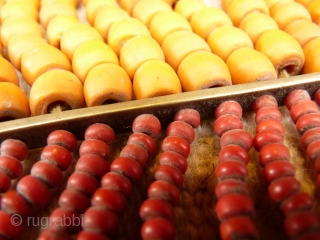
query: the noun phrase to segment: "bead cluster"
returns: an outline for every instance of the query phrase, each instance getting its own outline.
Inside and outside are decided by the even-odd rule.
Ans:
[[[143,202],[139,211],[140,217],[144,222],[141,228],[141,236],[143,240],[160,239],[175,239],[176,232],[173,222],[175,214],[174,213],[174,205],[178,204],[180,200],[180,193],[179,188],[182,187],[184,180],[183,175],[187,169],[187,161],[190,151],[190,145],[193,141],[195,137],[195,133],[193,128],[197,128],[200,123],[200,115],[196,110],[190,109],[184,109],[177,112],[174,117],[174,121],[170,123],[166,130],[166,136],[163,141],[161,148],[162,152],[159,159],[159,164],[154,173],[154,177],[155,181],[151,183],[147,191],[148,199]]]
[[[3,195],[1,202],[2,209],[0,213],[1,222],[0,227],[0,234],[8,238],[13,239],[18,238],[22,232],[22,225],[15,225],[11,217],[15,214],[25,217],[29,216],[32,212],[34,208],[45,207],[51,199],[50,189],[56,187],[62,183],[63,177],[62,171],[66,170],[71,166],[72,160],[72,156],[70,152],[74,151],[77,145],[77,141],[74,135],[68,131],[60,130],[56,130],[49,134],[47,141],[47,146],[42,150],[40,160],[32,166],[30,175],[24,176],[17,184],[16,190],[12,190]]]
[[[219,163],[216,169],[216,176],[219,181],[215,189],[215,193],[218,200],[215,211],[220,222],[220,235],[222,239],[235,239],[236,237],[252,239],[256,238],[257,232],[253,219],[255,212],[253,201],[249,196],[249,190],[246,181],[248,177],[248,170],[246,166],[249,160],[248,153],[252,147],[252,137],[248,132],[244,130],[241,119],[242,115],[242,109],[239,103],[232,101],[226,101],[218,106],[215,111],[214,132],[220,137],[220,142],[221,150],[218,157]]]
[[[282,117],[278,108],[278,104],[275,98],[269,95],[264,95],[257,99],[253,104],[253,108],[256,113],[255,119],[256,123],[256,134],[253,141],[255,149],[259,152],[259,157],[260,163],[263,167],[263,178],[269,184],[268,189],[268,193],[271,200],[278,204],[285,217],[285,229],[288,236],[292,239],[319,239],[320,235],[320,222],[317,216],[312,210],[313,200],[308,194],[302,191],[299,181],[294,178],[295,169],[290,160],[290,153],[288,149],[284,144],[284,129],[281,123]],[[295,104],[298,96],[299,100],[308,96],[299,90],[289,94],[285,103],[291,110],[290,115],[296,122],[301,115],[301,107]],[[307,106],[314,106],[309,101]]]
[[[51,213],[50,218],[49,227],[41,233],[40,239],[51,239],[54,237],[71,235],[77,232],[81,229],[81,224],[74,225],[62,224],[58,222],[65,216],[70,217],[70,219],[81,219],[81,215],[90,207],[90,200],[93,194],[99,187],[99,183],[101,179],[110,169],[109,163],[107,161],[110,154],[110,150],[108,145],[113,143],[115,138],[115,134],[112,128],[107,125],[101,123],[97,123],[89,126],[86,130],[84,136],[85,141],[83,141],[80,147],[79,152],[80,157],[75,166],[75,171],[72,173],[67,182],[67,189],[63,191],[59,198],[59,208],[56,209]]]

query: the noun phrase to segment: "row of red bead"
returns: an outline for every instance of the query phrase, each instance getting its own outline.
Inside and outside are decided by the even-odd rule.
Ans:
[[[67,183],[67,187],[60,196],[58,201],[59,207],[52,212],[49,219],[49,225],[47,229],[42,232],[38,239],[44,240],[49,239],[57,239],[63,237],[66,239],[81,230],[81,216],[90,206],[90,200],[93,194],[99,187],[101,179],[110,169],[109,163],[107,161],[110,154],[110,150],[108,145],[113,143],[115,139],[115,134],[112,128],[107,125],[101,123],[97,123],[89,126],[86,130],[84,136],[84,140],[81,145],[79,151],[79,158],[75,166],[75,171],[69,176]],[[61,224],[61,219],[67,219],[79,219],[80,223],[78,224]]]
[[[240,104],[234,101],[227,101],[222,103],[216,108],[215,113],[214,132],[220,137],[220,142],[221,150],[218,157],[219,163],[215,171],[218,183],[215,189],[215,193],[218,200],[215,210],[220,223],[219,229],[221,239],[232,239],[239,238],[254,239],[257,235],[256,227],[253,222],[253,218],[255,214],[254,204],[252,200],[249,196],[249,190],[246,181],[248,177],[248,171],[247,166],[249,159],[248,153],[252,147],[252,137],[247,131],[243,130],[243,125],[241,120],[242,116],[242,108]]]
[[[56,187],[62,183],[63,179],[63,172],[71,166],[72,160],[71,152],[75,150],[77,143],[75,136],[70,132],[62,130],[57,130],[50,133],[47,139],[47,145],[41,153],[40,161],[37,162],[32,166],[30,175],[24,176],[17,184],[16,190],[11,190],[3,195],[1,203],[2,210],[0,212],[0,235],[1,235],[9,239],[15,239],[20,237],[22,233],[22,225],[15,223],[13,216],[17,214],[22,218],[25,217],[30,216],[35,208],[43,207],[47,205],[51,198],[50,189]]]
[[[118,229],[120,216],[124,213],[126,206],[126,200],[130,195],[132,191],[132,185],[136,183],[141,179],[143,169],[150,155],[154,153],[156,148],[156,144],[154,140],[161,132],[161,123],[155,116],[148,114],[142,114],[134,119],[132,126],[133,135],[132,133],[128,139],[127,144],[121,151],[118,157],[111,163],[110,171],[103,176],[101,182],[101,187],[94,192],[91,201],[91,207],[86,210],[83,216],[83,222],[82,226],[83,230],[77,235],[76,239],[85,240],[91,239],[104,240],[116,236]]]
[[[161,147],[162,152],[159,159],[159,164],[154,173],[154,177],[155,181],[150,184],[147,193],[148,199],[144,201],[140,207],[139,212],[140,217],[144,222],[141,228],[141,236],[143,240],[160,239],[164,239],[171,240],[175,239],[176,233],[174,222],[174,206],[180,202],[180,188],[182,187],[184,180],[183,175],[187,169],[187,161],[190,151],[190,145],[193,141],[195,137],[195,133],[194,128],[198,127],[200,123],[200,115],[196,110],[190,109],[182,109],[175,114],[174,121],[169,124],[166,130],[166,136],[163,141]]]
[[[278,104],[275,98],[269,95],[265,95],[258,98],[253,104],[253,108],[256,113],[255,117],[256,127],[256,134],[254,138],[253,144],[255,148],[259,153],[259,159],[260,163],[263,167],[263,178],[268,184],[268,193],[271,200],[278,204],[285,217],[285,230],[288,236],[292,239],[319,239],[320,235],[320,223],[318,217],[312,210],[313,200],[309,195],[301,190],[301,186],[299,181],[295,179],[295,169],[293,165],[290,161],[290,154],[289,150],[284,144],[284,129],[282,123],[282,116],[278,108]],[[293,107],[290,114],[293,119],[298,120],[300,113],[300,108]],[[290,93],[286,99],[286,105],[292,106],[293,100],[292,96],[298,96]]]

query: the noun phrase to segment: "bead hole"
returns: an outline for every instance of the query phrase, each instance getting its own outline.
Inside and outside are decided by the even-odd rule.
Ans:
[[[8,121],[15,120],[15,118],[10,116],[3,116],[5,117],[0,117],[0,122],[4,122]]]
[[[112,99],[109,99],[105,101],[101,104],[104,105],[105,105],[117,103],[118,102]]]
[[[72,108],[66,103],[62,101],[58,101],[53,103],[52,103],[48,106],[47,111],[49,113],[55,113],[65,111],[72,110]]]

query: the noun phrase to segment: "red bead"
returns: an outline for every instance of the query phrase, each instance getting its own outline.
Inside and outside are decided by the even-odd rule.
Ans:
[[[164,218],[153,218],[143,223],[142,227],[141,228],[141,236],[143,240],[152,240],[156,239],[163,240],[174,240],[176,235],[175,227],[172,222]]]
[[[192,143],[195,137],[195,133],[194,130],[191,125],[182,121],[175,121],[171,123],[170,123],[167,128],[166,131],[166,136],[173,136],[182,138],[188,142],[190,144]]]
[[[256,133],[265,132],[276,132],[280,134],[280,135],[284,135],[284,128],[281,122],[280,122],[276,120],[270,119],[265,119],[258,123],[256,127]]]
[[[84,136],[85,140],[96,139],[96,140],[100,140],[104,142],[109,145],[113,143],[115,139],[115,134],[112,128],[109,126],[105,124],[101,123],[97,123],[90,125],[86,130]]]
[[[294,104],[300,101],[306,100],[310,100],[311,98],[309,94],[306,90],[301,89],[297,89],[289,93],[286,97],[284,101],[285,104],[288,110],[290,110],[293,104]]]
[[[97,179],[93,176],[87,173],[77,171],[72,173],[68,180],[67,185],[70,188],[72,188],[82,192],[90,196],[94,193],[97,188],[98,190],[99,184],[99,183]]]
[[[130,158],[138,162],[142,168],[144,167],[148,159],[148,153],[146,150],[146,149],[139,145],[135,144],[128,144],[122,149],[119,156],[122,157]]]
[[[71,165],[72,163],[72,156],[70,152],[63,147],[56,145],[47,145],[42,151],[40,159],[42,160],[46,160],[52,162],[56,165],[63,171],[67,170]]]
[[[79,240],[94,240],[92,239],[97,240],[108,240],[110,239],[103,234],[95,232],[84,231],[80,231],[77,235],[76,239]]]
[[[169,202],[163,200],[153,199],[148,199],[142,203],[140,207],[139,213],[140,217],[143,221],[147,221],[147,220],[159,217],[169,219],[167,220],[173,221],[175,216],[174,210],[172,206]]]
[[[42,207],[46,205],[49,201],[51,198],[51,194],[49,188],[39,179],[33,176],[29,175],[28,175],[26,176],[25,176],[18,182],[17,187],[17,191],[23,196],[30,202],[34,204],[34,205],[38,207]]]
[[[36,177],[40,179],[45,183],[51,188],[57,187],[58,186],[62,183],[63,179],[63,175],[60,169],[51,163],[50,162],[42,161],[38,161],[32,166],[31,171],[31,175]]]
[[[306,232],[309,230],[311,231],[317,229],[319,232],[320,228],[320,222],[318,217],[314,212],[310,211],[301,211],[303,212],[299,212],[292,214],[286,218],[284,223],[287,234],[293,239],[298,235],[302,233]]]
[[[309,144],[308,148],[307,146],[306,154],[309,159],[313,161],[314,161],[318,158],[320,157],[320,140],[316,140]]]
[[[254,215],[255,209],[254,211],[254,206],[252,201],[248,196],[240,194],[229,194],[219,199],[216,205],[216,212],[217,216],[220,221],[224,221],[230,218],[240,215],[245,215],[251,217]]]
[[[154,140],[149,136],[145,134],[141,133],[133,133],[135,134],[131,134],[128,140],[127,144],[135,144],[139,145],[143,147],[147,150],[148,154],[151,155],[155,152],[156,144]]]
[[[309,113],[311,114],[307,114],[300,117],[296,123],[296,128],[297,130],[301,135],[304,134],[307,130],[320,127],[320,113]]]
[[[246,131],[241,129],[234,129],[236,130],[231,130],[223,134],[220,139],[220,144],[221,148],[223,148],[229,145],[237,145],[243,148],[248,152],[249,152],[252,147],[252,138],[250,134]]]
[[[42,231],[40,236],[36,239],[39,240],[71,240],[74,238],[67,233],[63,231],[60,231],[56,229],[47,228]]]
[[[83,228],[84,230],[96,232],[105,234],[109,236],[113,235],[117,232],[119,224],[119,220],[118,216],[114,213],[110,211],[106,210],[96,207],[91,207],[84,213],[83,218]]]
[[[256,239],[257,237],[257,230],[251,218],[250,218],[246,216],[235,216],[221,223],[219,227],[221,239],[225,240],[242,239]]]
[[[181,121],[185,122],[189,124],[194,128],[197,128],[200,124],[200,114],[195,110],[190,108],[186,108],[186,109],[179,110],[174,116],[174,121]]]
[[[165,165],[159,165],[156,169],[154,173],[154,178],[157,180],[161,180],[169,182],[173,184],[179,188],[183,186],[184,180],[182,172],[177,168],[173,166]]]
[[[159,180],[157,180],[150,184],[149,188],[148,189],[148,197],[152,199],[165,200],[171,202],[172,204],[176,204],[179,203],[180,199],[180,193],[178,188],[174,185],[165,181]]]
[[[76,212],[60,208],[56,208],[51,214],[50,216],[49,223],[49,227],[52,229],[56,229],[61,232],[66,232],[70,234],[73,234],[77,232],[81,229],[82,223],[82,217],[77,213]]]
[[[95,192],[92,197],[91,202],[92,206],[94,206],[108,210],[113,212],[119,215],[123,213],[126,207],[126,200],[122,194],[116,191],[106,189],[102,188],[98,188]]]
[[[99,179],[100,179],[110,170],[110,166],[106,159],[101,157],[97,155],[85,154],[87,155],[82,155],[78,160],[75,167],[75,170],[85,172],[94,176]]]
[[[19,140],[15,139],[6,139],[1,143],[0,150],[0,154],[2,155],[11,156],[21,161],[25,160],[28,156],[29,152],[29,150],[26,144],[23,142]]]
[[[0,235],[7,237],[9,239],[19,239],[20,235],[21,237],[22,231],[23,229],[21,223],[23,222],[22,221],[21,217],[17,215],[13,215],[9,214],[2,210],[0,210],[0,220],[1,218],[0,225]]]
[[[255,113],[257,113],[260,109],[265,108],[278,108],[278,104],[276,99],[271,95],[263,95],[256,99],[253,104],[252,107]]]
[[[313,97],[314,97],[314,99],[319,106],[320,104],[320,90],[318,89],[315,93]]]
[[[64,209],[72,211],[74,211],[80,214],[84,213],[86,209],[88,209],[91,205],[90,199],[83,193],[77,190],[70,188],[66,188],[62,193],[59,198],[59,206]]]
[[[287,147],[281,143],[273,143],[269,144],[260,149],[259,155],[260,163],[263,167],[264,166],[268,163],[274,161],[282,160],[285,161],[289,161],[290,159],[290,153]]]
[[[261,133],[257,133],[253,140],[253,145],[256,150],[259,151],[265,146],[267,145],[276,143],[281,144],[283,143],[283,136],[276,132],[259,132]]]
[[[283,213],[288,216],[289,214],[300,211],[307,210],[311,210],[313,205],[313,200],[310,195],[304,192],[299,192],[291,196],[282,202],[280,207]]]
[[[97,155],[105,159],[106,160],[109,158],[110,152],[109,146],[104,142],[100,140],[92,139],[88,140],[86,140],[81,143],[79,150],[79,154],[80,156],[90,154]]]
[[[1,208],[8,213],[14,214],[18,214],[22,217],[30,216],[31,215],[33,206],[21,195],[16,191],[14,190],[10,190],[3,195],[1,201]]]
[[[52,132],[51,132],[48,137],[47,140],[47,144],[50,145],[59,145],[63,147],[69,151],[69,152],[73,152],[76,149],[77,145],[77,140],[75,136],[71,133],[67,131],[63,130],[56,130]]]
[[[143,133],[148,135],[153,138],[155,138],[160,134],[161,130],[161,124],[158,118],[153,115],[149,114],[141,114],[135,118],[132,125],[132,129],[133,133]]]
[[[282,116],[278,108],[269,107],[271,108],[263,108],[258,111],[255,116],[255,120],[256,124],[258,124],[262,121],[267,120],[273,120],[281,122],[282,120]]]
[[[225,114],[216,119],[214,123],[214,131],[220,138],[222,135],[222,134],[228,131],[235,129],[241,129],[244,127],[240,118],[234,115],[230,114]]]
[[[3,193],[9,190],[11,186],[11,178],[4,172],[0,170],[0,193]]]
[[[110,169],[113,172],[118,172],[123,174],[124,176],[128,177],[131,181],[136,182],[137,182],[141,179],[142,175],[142,169],[140,165],[135,161],[130,158],[121,157],[117,157],[112,163]]]
[[[308,144],[312,143],[312,142],[320,139],[320,127],[315,127],[317,128],[312,128],[304,132],[301,137],[301,143],[303,148],[306,149],[310,145]]]
[[[242,108],[240,104],[238,102],[234,101],[224,101],[226,102],[222,102],[216,109],[214,114],[216,119],[220,117],[221,116],[228,114],[232,114],[240,118],[242,117]]]
[[[220,181],[224,179],[230,178],[239,179],[245,182],[248,177],[248,170],[246,166],[246,165],[241,162],[237,161],[234,161],[230,160],[232,161],[227,161],[220,163],[219,164],[216,169],[215,173],[218,180]]]
[[[185,140],[179,137],[169,136],[168,136],[163,140],[161,148],[163,152],[170,151],[172,151],[182,155],[182,156],[186,158],[189,156],[190,150],[190,144]]]
[[[249,196],[249,189],[247,184],[242,181],[235,179],[225,179],[222,181],[218,182],[217,186],[216,184],[215,193],[216,197],[219,199],[229,194],[240,194]]]
[[[128,178],[124,176],[120,173],[114,172],[110,172],[106,174],[105,174],[102,179],[101,182],[101,186],[104,188],[111,190],[117,191],[124,195],[126,197],[127,197],[131,194],[132,190],[132,184]]]
[[[304,100],[298,102],[293,105],[292,106],[290,110],[290,116],[293,122],[296,123],[300,117],[301,117],[306,114],[312,113],[316,113],[318,112],[318,108],[316,104],[316,103],[311,100]]]
[[[263,170],[263,175],[264,179],[267,183],[271,183],[272,181],[277,179],[281,177],[287,177],[289,176],[294,177],[295,171],[295,169],[292,163],[288,161],[285,161],[281,160],[279,161],[275,161],[271,162],[266,165],[265,166]]]
[[[11,156],[0,155],[0,168],[3,172],[7,173],[10,178],[13,179],[18,178],[23,172],[23,167],[20,161],[15,158]]]
[[[298,192],[300,189],[300,184],[295,178],[291,177],[284,177],[276,180],[271,183],[268,188],[269,197],[275,202],[281,202],[288,198],[289,196],[294,194]]]
[[[181,172],[183,174],[186,172],[188,165],[186,158],[185,158],[181,155],[175,152],[171,151],[165,151],[167,152],[162,152],[159,159],[159,164],[161,165],[165,165],[174,166],[178,168]]]
[[[316,232],[308,232],[304,233],[297,238],[295,239],[300,240],[319,240],[320,238],[320,234],[319,230],[314,231]]]
[[[221,163],[227,161],[233,160],[235,161],[239,161],[247,165],[247,164],[249,160],[249,156],[247,152],[241,147],[237,145],[229,145],[221,149],[220,153],[219,151],[219,156],[218,156],[220,164]]]

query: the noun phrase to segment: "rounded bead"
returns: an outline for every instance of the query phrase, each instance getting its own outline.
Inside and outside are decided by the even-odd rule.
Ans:
[[[200,124],[200,114],[196,110],[189,108],[184,108],[186,109],[179,110],[179,111],[175,113],[174,117],[174,121],[181,121],[185,122],[189,124],[194,128],[197,128]]]
[[[141,205],[139,211],[140,218],[144,221],[159,217],[169,219],[167,220],[173,221],[175,216],[174,210],[171,204],[168,202],[164,200],[152,199],[146,199]]]
[[[179,188],[183,186],[184,180],[182,172],[177,168],[173,166],[165,165],[159,165],[156,169],[154,173],[154,178],[157,180],[161,180],[166,181],[173,184],[177,187]]]
[[[48,135],[47,140],[47,144],[50,145],[58,145],[63,147],[69,151],[72,152],[76,149],[77,145],[77,140],[75,136],[71,133],[67,131],[63,130],[55,130]]]
[[[93,176],[87,173],[77,171],[72,173],[67,182],[67,186],[74,189],[84,193],[85,194],[89,196],[91,196],[95,191],[98,188],[99,184],[98,180]]]
[[[298,89],[289,93],[286,97],[284,101],[286,108],[290,111],[291,108],[295,103],[306,100],[311,100],[311,98],[309,94],[306,90],[302,89]]]
[[[20,161],[15,158],[10,156],[11,155],[5,156],[7,155],[0,155],[0,169],[7,174],[12,179],[18,178],[22,173],[23,171],[23,167]]]
[[[41,160],[45,160],[51,162],[56,165],[63,171],[67,170],[70,166],[72,163],[72,156],[70,152],[66,149],[65,148],[58,145],[47,145],[42,151],[40,158]]]
[[[248,170],[246,166],[246,165],[241,162],[237,161],[234,161],[230,160],[232,161],[227,161],[220,163],[219,164],[217,167],[215,172],[217,179],[221,181],[222,180],[229,178],[239,179],[245,182],[248,177]]]
[[[235,129],[241,129],[244,127],[240,118],[232,114],[225,114],[216,119],[214,123],[214,132],[220,137],[226,132]]]
[[[130,180],[134,182],[138,182],[141,179],[142,175],[142,169],[140,165],[136,161],[131,159],[132,158],[118,157],[112,163],[110,167],[110,171],[114,172],[118,172],[129,178]]]
[[[165,218],[162,218],[158,217],[160,218],[155,218],[148,220],[144,222],[141,228],[141,236],[143,240],[163,239],[170,240],[174,240],[176,235],[175,227],[173,223]]]
[[[319,112],[318,111],[318,108],[315,102],[314,102],[310,100],[303,100],[305,101],[300,101],[292,105],[292,106],[290,109],[290,116],[293,122],[296,123],[300,117],[301,117],[306,114],[315,113]]]
[[[163,140],[161,148],[163,152],[170,151],[172,151],[182,155],[182,156],[186,158],[189,156],[190,150],[190,144],[185,140],[179,137],[169,136],[168,136]]]
[[[2,155],[6,155],[11,156],[21,161],[25,160],[28,156],[29,152],[29,150],[26,144],[23,142],[19,140],[15,139],[6,139],[1,143],[0,150],[0,154]]]
[[[91,206],[90,199],[83,193],[75,189],[70,188],[66,188],[61,194],[59,198],[59,206],[64,209],[77,212],[78,213],[84,213],[86,209],[87,209]]]
[[[8,239],[19,239],[19,238],[21,235],[23,230],[23,226],[20,223],[20,218],[13,218],[14,215],[7,213],[3,210],[0,210],[0,220],[1,218],[0,227],[0,234]]]
[[[139,145],[135,144],[127,144],[121,151],[119,156],[121,157],[130,158],[138,162],[142,168],[144,167],[148,159],[148,153],[146,150],[146,149]]]
[[[221,163],[225,161],[233,160],[234,161],[239,161],[247,165],[247,164],[249,160],[249,156],[246,150],[243,148],[237,145],[229,145],[223,148],[222,148],[219,154],[218,158]]]
[[[79,149],[79,154],[80,156],[88,154],[98,155],[106,160],[109,158],[110,152],[109,146],[104,142],[100,140],[94,139],[90,139],[83,141]]]
[[[253,104],[252,107],[255,113],[256,113],[263,108],[273,108],[277,109],[278,107],[278,103],[274,96],[270,95],[263,95],[256,99]]]
[[[135,144],[139,145],[143,147],[147,150],[148,154],[151,155],[155,152],[156,145],[154,140],[149,136],[143,133],[132,133],[128,139],[127,144]]]
[[[87,231],[83,231],[85,230],[81,231],[77,234],[77,235],[76,239],[81,240],[93,240],[91,239],[100,240],[109,240],[109,238],[104,235],[105,234],[95,232]]]
[[[173,166],[179,169],[183,175],[186,172],[188,165],[186,158],[185,159],[182,155],[172,151],[165,151],[167,152],[162,152],[159,159],[159,164],[162,165],[166,165]]]
[[[120,192],[122,194],[126,197],[127,197],[131,194],[132,190],[132,184],[129,179],[120,173],[116,172],[110,172],[106,174],[105,174],[102,179],[101,181],[101,185],[103,188],[111,190]]]
[[[97,123],[90,125],[86,130],[84,136],[85,140],[96,139],[96,140],[100,140],[104,142],[109,145],[113,143],[115,139],[115,134],[112,128],[109,126],[105,124],[101,123]]]
[[[271,162],[264,166],[263,171],[263,175],[264,179],[267,183],[271,183],[272,181],[282,177],[287,177],[289,176],[294,177],[295,171],[293,164],[287,161],[279,160],[281,161],[275,161]]]
[[[3,194],[1,201],[1,209],[7,212],[8,213],[14,214],[18,214],[22,217],[25,217],[30,216],[31,212],[32,214],[33,207],[25,198],[16,191],[15,190],[11,190]]]
[[[309,129],[320,127],[320,112],[316,113],[312,113],[306,114],[302,116],[297,120],[296,124],[296,128],[299,133],[302,134]]]
[[[246,131],[241,129],[234,129],[236,130],[232,130],[228,131],[221,136],[220,143],[221,148],[223,148],[229,145],[237,145],[243,148],[248,152],[249,152],[252,147],[252,138],[250,134]]]
[[[218,182],[215,189],[215,194],[218,199],[230,194],[240,194],[244,195],[249,196],[249,190],[248,185],[244,182],[240,180],[236,179],[230,179],[232,178],[228,179],[224,179],[223,181]]]
[[[47,228],[42,231],[41,230],[41,235],[36,239],[41,240],[49,240],[53,239],[58,240],[72,240],[72,238],[67,232],[63,232],[58,229]]]
[[[320,139],[320,127],[317,127],[306,130],[302,135],[301,138],[301,143],[303,148],[306,149],[310,145],[308,144],[312,143],[312,142]]]
[[[320,140],[316,140],[309,144],[308,148],[307,146],[306,154],[309,159],[313,161],[315,161],[320,155]]]
[[[6,172],[0,171],[0,193],[3,193],[9,190],[11,186],[11,181],[10,177],[5,173]]]
[[[256,124],[258,124],[262,121],[267,119],[270,120],[275,120],[281,122],[282,118],[282,116],[278,108],[271,107],[269,108],[266,107],[261,109],[256,113],[255,120]]]
[[[108,162],[103,158],[97,155],[87,154],[86,155],[82,155],[78,160],[75,167],[75,171],[80,171],[85,172],[94,176],[99,179],[103,177],[105,173],[109,172],[110,168],[110,166]]]
[[[283,177],[274,181],[269,185],[268,190],[270,198],[275,202],[281,202],[287,198],[291,195],[298,192],[300,189],[300,184],[295,178],[291,177]]]
[[[142,114],[135,118],[132,124],[132,129],[133,133],[143,133],[148,135],[153,138],[155,138],[160,134],[161,130],[161,124],[158,118],[153,115],[149,114]]]
[[[36,206],[38,207],[42,207],[46,205],[49,201],[51,199],[51,195],[50,191],[46,185],[39,179],[33,176],[29,175],[28,175],[26,176],[25,176],[21,179],[20,180],[17,185],[17,191],[30,202]]]
[[[66,232],[70,234],[73,234],[77,232],[81,229],[82,222],[81,220],[81,216],[77,213],[76,212],[60,208],[56,208],[51,214],[50,216],[49,223],[49,227],[52,229],[56,229],[61,232]]]
[[[180,192],[178,188],[174,185],[168,182],[160,180],[157,180],[150,184],[150,185],[147,192],[149,198],[153,199],[164,200],[168,201],[173,204],[175,204],[179,203],[180,199]]]
[[[166,130],[166,136],[173,136],[177,137],[182,138],[188,142],[190,144],[192,143],[195,137],[195,133],[194,130],[191,125],[185,122],[181,121],[172,121],[168,126]]]
[[[290,159],[290,153],[287,147],[284,145],[280,143],[272,143],[270,144],[269,144],[260,149],[259,155],[260,163],[263,167],[264,166],[268,163],[274,161],[282,160],[285,161],[289,161]]]
[[[254,205],[252,201],[248,196],[240,194],[229,194],[219,199],[216,205],[216,212],[217,216],[220,221],[224,221],[230,218],[240,215],[245,215],[251,217],[253,217],[255,211],[254,209]]]
[[[49,162],[43,161],[38,161],[32,166],[30,174],[40,179],[45,183],[51,188],[57,187],[58,186],[62,183],[63,179],[63,175],[60,169],[56,166]]]
[[[231,114],[232,114],[238,117],[238,118],[242,118],[242,113],[243,113],[241,105],[238,102],[234,101],[226,101],[222,103],[216,108],[216,109],[214,114],[216,119],[222,116],[222,115]]]
[[[284,128],[281,122],[277,120],[271,119],[266,119],[264,120],[263,120],[256,125],[256,133],[265,132],[276,132],[280,134],[280,135],[284,135]]]
[[[295,212],[297,212],[305,210],[311,210],[313,205],[313,201],[312,197],[308,194],[304,192],[301,191],[291,196],[285,200],[281,203],[280,207],[283,213],[287,216]]]
[[[253,140],[253,145],[256,150],[259,151],[265,146],[271,144],[275,143],[279,143],[282,144],[283,142],[283,136],[276,132],[259,132],[261,133],[257,133]]]

